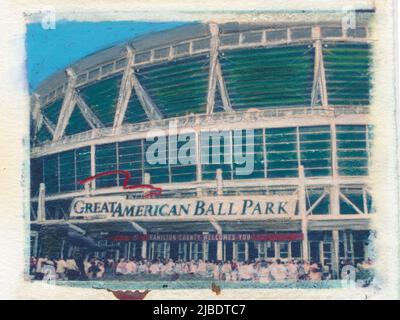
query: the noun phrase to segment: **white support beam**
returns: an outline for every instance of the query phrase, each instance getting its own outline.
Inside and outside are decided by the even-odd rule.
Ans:
[[[122,79],[120,87],[118,99],[116,109],[113,126],[114,130],[122,125],[123,121],[131,94],[132,90],[132,75],[133,71],[132,69],[134,62],[134,53],[132,49],[128,46],[126,46],[127,52],[126,59],[127,57],[127,63]]]
[[[220,62],[217,59],[216,73],[218,82],[217,82],[223,105],[224,110],[227,112],[232,112],[233,110],[230,101],[228,93],[224,79],[222,73]]]
[[[133,221],[130,221],[130,222],[134,229],[140,233],[145,235],[147,234],[147,230],[141,226],[137,223]]]
[[[209,27],[211,35],[210,52],[210,64],[209,69],[208,86],[207,97],[206,114],[212,114],[214,109],[215,101],[215,94],[217,82],[217,71],[218,59],[219,41],[220,43],[219,34],[219,26],[215,23],[210,23]]]
[[[54,141],[60,140],[63,135],[71,115],[76,104],[76,96],[75,87],[77,78],[73,70],[69,68],[65,71],[68,77],[68,83],[67,88],[61,108],[57,124],[53,138],[53,142]]]
[[[35,93],[32,96],[32,119],[35,121],[37,121],[40,115],[41,107],[40,98],[39,94]]]
[[[45,185],[44,183],[40,183],[39,190],[38,204],[37,211],[37,221],[39,222],[43,222],[46,220],[45,207],[45,197],[46,199],[45,190]]]
[[[339,197],[341,198],[349,205],[359,214],[363,215],[364,213],[363,211],[359,209],[356,205],[341,192],[339,190]]]
[[[141,226],[137,223],[133,221],[130,221],[130,222],[134,229],[143,234],[143,235],[147,235],[147,230]],[[143,259],[146,259],[147,257],[147,241],[145,238],[142,242],[142,248],[141,255]]]
[[[42,115],[41,114],[41,118],[43,122],[43,123],[47,128],[50,133],[54,136],[55,131],[56,127],[55,126],[46,116]]]
[[[222,232],[222,228],[213,218],[209,218],[211,219],[209,220],[211,224],[215,229],[220,238],[217,241],[217,259],[218,261],[222,261],[223,259],[223,251]]]
[[[43,123],[43,118],[41,112],[40,96],[38,94],[34,93],[32,96],[32,101],[31,99],[32,106],[31,111],[32,109],[32,119],[34,123],[34,136],[35,138],[38,131],[39,131]]]
[[[299,180],[298,193],[299,215],[301,218],[301,228],[303,236],[302,245],[302,252],[304,260],[308,260],[309,256],[308,243],[308,223],[306,207],[306,188],[304,170],[304,166],[300,164],[299,169]]]
[[[147,116],[150,120],[161,120],[162,118],[162,114],[151,98],[141,85],[137,77],[133,71],[131,75],[132,79],[132,85],[139,100]]]
[[[314,61],[314,74],[312,91],[311,98],[311,106],[316,106],[318,103],[319,98],[323,107],[328,107],[328,99],[326,81],[324,64],[323,57],[322,42],[321,38],[320,27],[318,26],[313,28],[314,50],[315,50]]]
[[[85,233],[87,232],[83,229],[69,222],[66,224],[72,229],[83,235],[87,234]]]
[[[320,203],[328,194],[329,193],[325,190],[323,193],[313,204],[306,212],[306,215],[312,214],[312,212]]]
[[[76,91],[76,101],[77,105],[81,112],[83,116],[92,129],[105,127],[103,123],[101,121],[94,113],[79,94]]]

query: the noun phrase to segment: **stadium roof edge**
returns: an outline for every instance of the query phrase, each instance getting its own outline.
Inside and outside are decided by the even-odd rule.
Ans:
[[[85,71],[106,63],[109,61],[124,57],[126,53],[126,46],[129,45],[137,51],[145,51],[170,45],[177,42],[182,42],[191,39],[205,37],[210,35],[208,24],[196,22],[183,26],[172,29],[143,35],[136,38],[108,48],[98,51],[79,60],[62,70],[54,74],[42,82],[34,92],[42,96],[47,94],[67,82],[67,77],[64,69],[72,68],[77,75]],[[343,13],[339,14],[329,15],[329,18],[308,19],[309,15],[305,13],[305,18],[301,20],[295,19],[291,22],[281,22],[278,18],[275,22],[261,23],[248,23],[230,22],[219,24],[220,34],[241,32],[266,28],[274,28],[296,26],[310,26],[320,24],[340,24],[343,17]],[[365,24],[373,12],[357,12],[357,24]]]

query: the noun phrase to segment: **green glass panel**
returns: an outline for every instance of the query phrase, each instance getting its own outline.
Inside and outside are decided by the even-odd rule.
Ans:
[[[143,164],[142,140],[135,140],[131,141],[123,142],[118,143],[119,170],[129,171],[131,175],[129,182],[129,184],[141,184],[143,176]],[[122,185],[124,179],[121,175],[120,180],[120,185]]]
[[[48,105],[43,107],[42,110],[43,115],[47,117],[54,125],[56,125],[58,121],[58,117],[61,110],[63,100],[61,99],[59,99],[54,102]]]
[[[232,105],[235,109],[262,108],[285,106],[302,106],[310,104],[311,91],[313,74],[313,48],[306,45],[298,46],[251,49],[244,49],[228,51],[223,52],[220,59],[225,81]]]
[[[31,195],[34,196],[38,196],[40,184],[44,181],[43,178],[43,158],[34,158],[36,159],[31,159],[30,164],[30,171],[31,179],[30,177],[31,187]]]
[[[169,140],[165,139],[165,155],[160,154],[161,150],[157,150],[154,156],[158,157],[157,158],[157,163],[152,163],[147,159],[147,155],[148,149],[155,141],[148,141],[144,140],[144,168],[144,172],[149,173],[150,175],[150,182],[155,184],[160,183],[170,183],[170,175],[168,161],[168,141]]]
[[[358,125],[353,126],[349,125],[336,125],[337,137],[337,146],[338,150],[337,153],[339,174],[344,176],[353,175],[368,175],[368,161],[367,138],[366,127]]]
[[[124,120],[124,123],[136,123],[145,122],[149,120],[134,90],[133,89],[127,106],[127,107]]]
[[[53,137],[52,136],[52,135],[47,128],[46,125],[42,124],[41,128],[39,130],[36,135],[36,143],[41,144],[39,143],[43,143],[47,141],[51,141]]]
[[[46,193],[50,194],[59,192],[59,181],[58,164],[59,166],[58,158],[58,154],[53,155],[47,156],[43,158],[44,162],[43,161],[44,173],[44,181],[46,188]]]
[[[294,177],[298,176],[298,166],[297,145],[296,128],[274,128],[265,130],[267,165],[267,177],[272,178],[277,178]]]
[[[304,167],[305,176],[323,176],[331,174],[331,151],[330,130],[330,126],[316,126],[312,127],[300,127],[299,129],[300,149],[301,163]]]
[[[80,89],[80,93],[85,102],[88,104],[91,109],[105,126],[112,126],[114,119],[116,106],[118,98],[119,93],[119,89],[122,75],[118,75],[108,79],[99,81],[84,88]]]
[[[141,83],[165,117],[175,117],[193,113],[205,113],[206,100],[208,84],[209,58],[204,55],[195,57],[180,59],[165,63],[142,68],[137,70],[137,74]]]
[[[90,147],[84,147],[75,150],[76,170],[76,179],[77,183],[76,188],[79,189],[83,189],[84,187],[85,186],[79,184],[79,181],[83,180],[91,175],[91,158]]]
[[[75,173],[75,151],[74,150],[70,151],[63,152],[59,154],[60,178],[60,192],[71,191],[75,190],[76,188]]]
[[[200,151],[203,158],[208,152],[208,158],[207,163],[202,162],[202,174],[203,180],[216,180],[216,173],[217,169],[221,169],[223,179],[228,180],[232,179],[232,160],[231,143],[230,132],[225,131],[220,133],[216,132],[210,133],[217,135],[215,139],[219,142],[219,146],[214,142],[212,137],[207,133],[201,133],[201,142]]]
[[[329,103],[331,105],[368,105],[370,101],[371,75],[370,73],[371,57],[371,50],[369,44],[362,44],[326,43],[323,47],[323,53]]]
[[[97,145],[96,148],[96,174],[110,171],[117,170],[116,144],[112,143],[111,144]],[[118,185],[118,175],[108,175],[103,177],[96,179],[96,188],[110,187]]]
[[[90,130],[92,129],[85,119],[80,110],[77,106],[75,106],[70,118],[68,122],[68,124],[65,130],[65,134],[67,135],[71,135]]]

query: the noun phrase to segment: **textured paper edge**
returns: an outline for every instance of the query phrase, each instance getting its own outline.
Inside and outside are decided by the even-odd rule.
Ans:
[[[372,224],[378,231],[378,257],[377,266],[382,285],[380,290],[366,289],[226,289],[218,297],[210,290],[201,289],[179,290],[152,290],[145,299],[252,299],[368,299],[399,298],[399,283],[398,210],[399,206],[398,171],[397,125],[396,120],[399,116],[395,107],[395,90],[393,26],[392,0],[322,1],[305,0],[296,2],[282,1],[200,1],[194,0],[180,1],[106,1],[102,0],[78,1],[13,0],[0,3],[0,47],[0,121],[0,236],[0,256],[2,260],[0,271],[0,298],[16,299],[112,299],[113,295],[103,290],[48,286],[37,283],[33,284],[24,280],[25,263],[24,259],[29,239],[27,219],[24,213],[29,209],[29,161],[29,96],[27,92],[25,38],[26,22],[38,19],[34,13],[52,5],[65,19],[85,21],[110,20],[147,20],[182,21],[199,20],[204,21],[217,20],[257,20],[252,12],[267,15],[266,11],[311,9],[316,10],[340,9],[350,5],[357,9],[375,7],[376,11],[373,23],[374,55],[374,85],[371,122],[375,127],[375,135],[371,181],[377,212]]]

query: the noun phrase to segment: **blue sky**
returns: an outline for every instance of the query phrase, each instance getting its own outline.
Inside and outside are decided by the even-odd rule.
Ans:
[[[144,34],[168,29],[183,25],[183,22],[141,22],[129,21],[95,22],[80,22],[58,21],[55,29],[50,29],[46,30],[42,28],[41,23],[34,23],[28,24],[26,38],[27,62],[27,73],[30,93],[44,80],[55,72],[65,68],[72,63],[94,52],[114,45]]]

